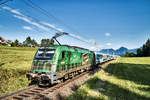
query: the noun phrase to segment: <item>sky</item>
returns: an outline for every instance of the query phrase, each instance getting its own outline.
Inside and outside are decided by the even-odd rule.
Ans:
[[[110,48],[117,49],[122,46],[129,48],[129,49],[138,48],[142,46],[150,36],[150,0],[31,0],[34,3],[47,11],[46,16],[42,13],[36,8],[30,5],[30,0],[12,0],[6,3],[7,4],[0,5],[0,35],[6,39],[13,40],[17,39],[22,42],[28,36],[29,36],[39,42],[43,38],[51,38],[57,31],[55,29],[73,34],[74,35],[85,41],[88,41],[88,43],[77,40],[68,36],[63,36],[57,39],[63,44],[74,45],[82,47],[91,49],[100,48]],[[0,0],[0,2],[2,1],[4,0]]]

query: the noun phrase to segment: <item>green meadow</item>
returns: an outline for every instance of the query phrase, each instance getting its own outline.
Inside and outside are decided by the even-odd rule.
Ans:
[[[123,57],[113,61],[107,66],[103,68],[102,69],[102,70],[95,74],[94,77],[89,80],[83,85],[80,87],[79,87],[77,91],[73,93],[74,94],[66,99],[69,100],[150,100],[150,57],[146,57],[132,58]]]
[[[150,57],[141,57],[137,58],[132,57],[132,58],[123,57],[116,60],[112,61],[109,65],[104,67],[89,80],[84,84],[75,92],[71,96],[66,99],[69,100],[150,100]],[[30,69],[31,68],[31,64],[35,53],[36,53],[37,48],[19,47],[8,47],[0,46],[0,95],[1,95],[24,88],[28,86],[29,82],[26,77],[26,75]]]
[[[32,62],[34,55],[36,52],[37,48],[21,47],[12,47],[0,46],[0,95],[1,95],[12,92],[13,91],[24,88],[28,86],[29,82],[26,77],[26,73],[28,73],[31,67]]]

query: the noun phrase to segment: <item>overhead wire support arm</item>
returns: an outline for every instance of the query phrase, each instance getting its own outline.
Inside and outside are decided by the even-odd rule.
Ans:
[[[51,40],[55,40],[59,45],[61,45],[60,42],[55,38],[57,38],[63,35],[68,35],[70,33],[63,32],[59,32],[61,33],[56,33],[55,36],[53,36]]]
[[[70,33],[63,32],[59,32],[61,33],[56,33],[55,36],[51,37],[53,38],[57,38],[63,35],[68,35]]]

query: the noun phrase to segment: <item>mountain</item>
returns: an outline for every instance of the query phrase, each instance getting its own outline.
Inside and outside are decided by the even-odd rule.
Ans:
[[[136,54],[137,47],[136,49],[129,49],[125,47],[120,47],[119,49],[115,50],[111,48],[112,49],[103,49],[99,52],[107,54],[113,54],[123,56],[127,53],[125,52],[134,52]]]
[[[128,49],[124,47],[119,47],[121,48],[117,49],[115,54],[122,56],[124,56],[128,50]]]
[[[115,50],[113,49],[103,49],[99,52],[107,54],[109,51],[109,54],[114,54],[115,52]]]

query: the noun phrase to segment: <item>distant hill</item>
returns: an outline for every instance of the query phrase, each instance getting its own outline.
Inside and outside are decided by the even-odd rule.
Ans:
[[[133,49],[129,49],[125,47],[120,47],[119,49],[115,50],[111,48],[112,49],[104,49],[100,50],[101,53],[112,54],[123,56],[127,53],[125,52],[134,52],[136,55],[136,52],[137,48]]]

